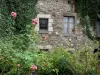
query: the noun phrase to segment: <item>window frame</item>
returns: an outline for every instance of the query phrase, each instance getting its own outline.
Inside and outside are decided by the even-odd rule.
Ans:
[[[64,24],[63,25],[63,30],[64,36],[71,36],[75,34],[75,16],[64,16],[63,20]],[[73,18],[73,22],[72,21],[71,23],[73,23],[72,33],[70,31],[71,27],[70,29],[70,19],[69,21],[70,18]],[[67,24],[68,24],[66,31],[67,29],[67,32],[64,32],[64,25]],[[68,19],[68,22],[64,22],[64,17],[65,18],[69,18]]]
[[[38,22],[39,23],[35,26],[35,30],[37,33],[44,34],[52,34],[53,30],[53,19],[50,14],[38,14],[36,18]],[[39,18],[44,18],[48,19],[48,30],[41,30],[39,26],[40,26],[39,22]]]

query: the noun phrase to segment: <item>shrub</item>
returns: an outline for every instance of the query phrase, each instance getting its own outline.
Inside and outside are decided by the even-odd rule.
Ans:
[[[46,65],[42,67],[39,72],[40,75],[76,75],[76,71],[74,69],[72,65],[71,66],[69,59],[70,61],[70,54],[62,48],[58,48],[54,49],[51,53],[50,51],[49,55],[47,54],[45,54],[45,57],[43,61],[45,61],[44,65],[45,64]]]

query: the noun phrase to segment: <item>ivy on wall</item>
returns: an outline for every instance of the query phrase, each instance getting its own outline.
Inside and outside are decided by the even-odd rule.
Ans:
[[[97,18],[99,18],[100,18],[100,17],[98,17],[98,13],[99,15],[100,13],[100,0],[76,0],[78,12],[78,14],[80,17],[81,22],[84,28],[84,31],[87,36],[91,39],[95,38],[94,37],[95,35],[96,37],[95,33],[92,37],[92,35],[90,31],[90,27],[93,27],[94,34],[95,32],[96,34],[96,24]],[[88,17],[88,18],[87,19],[87,17]]]

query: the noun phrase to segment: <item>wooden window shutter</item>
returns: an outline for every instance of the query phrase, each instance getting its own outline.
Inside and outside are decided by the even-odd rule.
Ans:
[[[98,21],[97,22],[97,35],[100,35],[100,20]]]

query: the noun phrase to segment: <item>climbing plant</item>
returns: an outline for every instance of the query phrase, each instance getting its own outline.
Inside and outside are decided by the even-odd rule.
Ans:
[[[32,18],[35,18],[36,14],[35,3],[36,5],[37,0],[0,0],[0,37],[3,36],[3,37],[8,35],[17,34],[21,34],[26,32],[27,30],[26,31],[27,25],[31,24]],[[11,16],[11,12],[16,12],[16,16],[17,14],[16,18],[14,18]]]
[[[36,53],[38,49],[37,48],[35,43],[37,39],[37,37],[34,31],[34,26],[37,23],[35,19],[34,21],[35,15],[36,17],[36,12],[35,5],[37,1],[38,0],[0,0],[0,66],[1,64],[0,69],[0,73],[1,75],[5,74],[10,75],[28,75],[30,70],[29,68],[31,64],[32,65],[35,60],[34,60],[37,55],[37,53]],[[19,72],[19,68],[20,70],[22,72]],[[7,63],[4,62],[6,61]],[[34,25],[32,25],[33,23]]]
[[[91,33],[90,31],[90,27],[93,27],[94,33],[96,32],[96,22],[99,17],[100,19],[99,14],[100,16],[100,0],[76,0],[77,4],[78,14],[80,17],[81,22],[84,28],[84,31],[87,36],[91,39],[93,39],[94,38]],[[95,33],[94,36],[96,36]]]

